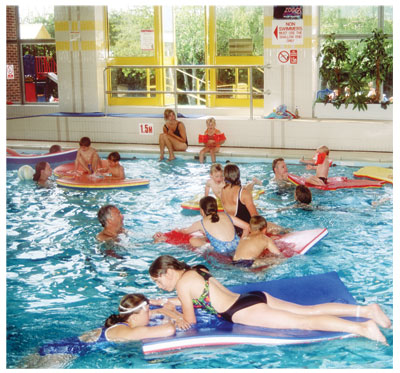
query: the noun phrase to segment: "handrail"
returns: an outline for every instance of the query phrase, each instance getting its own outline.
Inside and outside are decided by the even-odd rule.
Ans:
[[[263,70],[270,67],[267,65],[111,65],[104,68],[103,72],[104,92],[104,111],[107,116],[107,95],[111,94],[126,93],[132,93],[132,90],[107,90],[107,76],[106,74],[108,70],[121,68],[142,69],[173,69],[173,91],[155,90],[135,90],[134,93],[153,94],[174,94],[175,98],[175,112],[178,113],[178,94],[195,95],[225,95],[230,94],[234,96],[241,95],[245,95],[249,96],[250,106],[249,104],[250,114],[250,119],[253,120],[253,90],[255,90],[257,94],[268,94],[268,91],[261,90],[253,88],[253,69]],[[181,69],[228,69],[226,68],[245,69],[249,69],[249,92],[239,92],[232,90],[228,91],[194,90],[182,90],[177,88],[177,72],[178,70],[184,73]]]

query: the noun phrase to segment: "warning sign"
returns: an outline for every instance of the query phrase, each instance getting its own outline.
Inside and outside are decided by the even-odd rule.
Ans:
[[[14,79],[14,65],[7,65],[6,67],[7,75],[7,79],[9,80]]]
[[[279,64],[291,64],[291,65],[299,63],[298,62],[298,52],[296,49],[292,49],[290,50],[279,50],[277,54],[277,59]]]
[[[299,45],[303,44],[303,19],[299,20],[272,20],[272,44],[275,45],[288,44],[295,45]]]

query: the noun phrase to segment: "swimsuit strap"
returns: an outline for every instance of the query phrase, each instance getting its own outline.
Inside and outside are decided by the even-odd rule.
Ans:
[[[192,299],[192,301],[193,305],[197,308],[203,308],[208,312],[212,314],[218,315],[218,313],[213,307],[211,304],[209,293],[209,279],[214,276],[200,269],[201,268],[207,268],[203,266],[199,267],[201,266],[193,268],[196,272],[204,278],[205,282],[204,290],[203,291],[201,295],[198,299]]]

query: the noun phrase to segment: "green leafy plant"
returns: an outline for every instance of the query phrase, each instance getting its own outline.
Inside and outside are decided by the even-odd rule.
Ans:
[[[349,47],[345,42],[336,40],[335,34],[330,34],[324,41],[320,51],[317,56],[319,60],[321,57],[321,65],[319,71],[321,78],[325,80],[330,89],[337,89],[337,95],[340,96],[343,89],[344,89],[348,75],[348,69],[350,64],[349,53],[348,54]]]
[[[376,93],[373,102],[380,103],[380,90],[381,84],[393,71],[393,52],[392,45],[389,40],[388,34],[386,34],[381,30],[374,29],[371,36],[370,36],[361,40],[363,47],[362,59],[359,64],[359,68],[361,72],[362,77],[366,79],[373,80],[375,83],[375,89]]]

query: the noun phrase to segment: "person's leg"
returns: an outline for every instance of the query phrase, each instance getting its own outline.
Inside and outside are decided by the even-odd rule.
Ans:
[[[207,150],[207,148],[203,148],[199,153],[199,159],[200,163],[204,163],[204,160],[205,154]]]
[[[166,144],[165,143],[165,139],[167,136],[166,134],[162,133],[159,136],[160,155],[159,161],[160,159],[160,161],[164,159],[164,153]]]
[[[324,315],[345,316],[362,317],[371,319],[381,326],[387,328],[392,324],[389,319],[384,313],[378,304],[371,304],[366,306],[337,303],[326,303],[317,305],[305,306],[285,301],[274,297],[269,294],[267,295],[268,305],[272,308],[282,310],[302,315]]]
[[[219,147],[215,147],[217,148],[210,149],[211,160],[213,164],[214,163],[216,162],[216,153],[219,152]]]
[[[232,322],[253,326],[282,329],[318,330],[322,331],[343,332],[355,334],[380,342],[386,343],[386,339],[379,329],[375,322],[371,320],[364,322],[354,322],[330,315],[306,315],[293,313],[285,310],[275,309],[264,303],[260,303],[236,312],[232,318]]]
[[[94,152],[92,158],[92,167],[94,173],[95,171],[96,173],[97,169],[101,168],[101,161],[99,156],[97,152]]]
[[[306,179],[306,183],[307,182],[314,185],[325,185],[325,183],[320,179],[314,175]]]
[[[166,144],[169,152],[169,159],[167,160],[171,160],[175,159],[174,152],[175,151],[184,151],[186,150],[188,146],[184,143],[174,138],[168,136],[168,137],[165,141]]]

